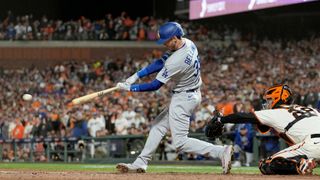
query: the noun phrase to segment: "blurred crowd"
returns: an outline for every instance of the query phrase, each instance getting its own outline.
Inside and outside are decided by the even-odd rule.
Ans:
[[[155,40],[159,24],[162,24],[166,20],[162,19],[156,19],[152,16],[138,17],[134,19],[129,16],[126,12],[122,12],[119,16],[114,17],[113,15],[108,13],[100,19],[94,20],[82,16],[75,20],[64,21],[59,19],[49,19],[45,14],[39,19],[34,18],[33,14],[21,15],[15,15],[9,10],[7,14],[0,23],[0,40],[141,40]]]
[[[147,134],[155,118],[168,103],[170,99],[170,83],[155,92],[136,93],[121,91],[117,91],[83,105],[71,107],[69,103],[74,98],[97,91],[112,87],[149,63],[160,57],[163,52],[156,50],[140,58],[133,58],[129,55],[124,59],[111,57],[93,62],[83,62],[71,61],[42,69],[36,67],[20,69],[0,69],[1,92],[0,97],[0,139],[14,139],[52,137],[79,137],[83,136],[104,137],[112,134],[119,135],[130,135]],[[190,125],[190,132],[203,133],[206,122],[210,117],[214,109],[218,109],[226,115],[235,112],[256,110],[261,108],[261,96],[266,88],[277,83],[285,82],[294,90],[295,102],[302,105],[316,107],[320,97],[320,38],[316,36],[307,37],[301,40],[282,40],[258,39],[242,35],[240,31],[225,29],[221,33],[201,25],[195,25],[191,23],[183,23],[187,36],[202,43],[199,49],[201,57],[201,68],[203,81],[202,92],[203,102],[191,118]],[[76,21],[63,22],[59,20],[48,20],[45,16],[40,20],[36,20],[30,15],[16,17],[9,13],[7,18],[0,22],[0,39],[23,40],[101,40],[109,39],[120,40],[154,40],[156,36],[156,31],[163,20],[156,20],[150,17],[133,20],[124,12],[120,17],[114,18],[109,14],[104,19],[92,22],[88,18],[82,17]],[[235,126],[227,125],[225,131],[242,134],[246,125]],[[21,97],[25,92],[33,95],[32,101],[23,101]],[[153,76],[140,80],[145,81],[152,80]],[[235,142],[243,140],[234,138]],[[251,129],[247,130],[251,135]]]

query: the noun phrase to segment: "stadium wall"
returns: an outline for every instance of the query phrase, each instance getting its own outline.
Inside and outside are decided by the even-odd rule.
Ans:
[[[124,58],[128,54],[134,58],[140,58],[147,53],[157,49],[161,50],[163,47],[158,45],[154,42],[119,41],[101,41],[97,42],[93,41],[45,41],[41,42],[37,41],[17,41],[11,42],[5,41],[7,42],[0,42],[0,67],[9,68],[29,67],[32,65],[42,68],[49,65],[53,65],[58,63],[72,60],[79,61],[88,61],[105,60],[106,57],[119,58]]]

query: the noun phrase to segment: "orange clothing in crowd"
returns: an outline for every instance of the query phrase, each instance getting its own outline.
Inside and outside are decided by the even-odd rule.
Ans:
[[[53,27],[48,25],[45,29],[44,27],[44,32],[49,35],[50,33],[51,35],[54,31]]]
[[[24,127],[21,123],[20,125],[18,125],[13,129],[12,133],[13,133],[12,135],[13,139],[20,139],[24,138]]]
[[[34,101],[31,106],[34,108],[32,109],[39,109],[41,105],[40,101]]]
[[[52,83],[48,83],[46,87],[45,88],[45,92],[50,93],[53,91],[54,85]]]
[[[216,108],[225,116],[232,114],[234,112],[233,110],[235,103],[236,102],[228,102],[226,103],[219,103]]]
[[[59,119],[59,114],[55,113],[52,113],[50,117],[52,121],[55,121]]]
[[[129,17],[127,17],[123,22],[124,26],[130,27],[134,25],[134,21]]]

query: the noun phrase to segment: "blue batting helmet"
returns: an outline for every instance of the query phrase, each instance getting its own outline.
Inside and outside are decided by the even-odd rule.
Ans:
[[[158,44],[162,44],[169,40],[170,39],[175,36],[178,37],[182,37],[184,34],[183,30],[180,24],[176,22],[168,22],[160,26],[158,34],[159,36],[159,38],[157,42]]]

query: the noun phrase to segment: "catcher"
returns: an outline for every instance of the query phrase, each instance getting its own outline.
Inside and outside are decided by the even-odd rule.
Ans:
[[[249,123],[256,124],[258,129],[262,133],[266,133],[272,128],[277,132],[279,136],[285,140],[290,146],[287,148],[265,159],[260,160],[259,167],[262,174],[267,175],[271,175],[280,174],[284,175],[299,174],[303,175],[310,174],[317,165],[316,161],[320,160],[320,113],[315,109],[292,104],[293,99],[291,89],[286,85],[278,85],[270,88],[266,91],[263,98],[265,101],[263,110],[251,112],[252,113],[236,113],[222,117],[220,113],[216,111],[205,129],[205,133],[207,137],[212,138],[218,137],[222,134],[223,128],[223,124],[228,123]]]

